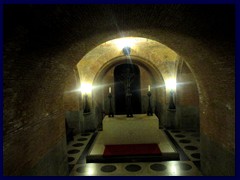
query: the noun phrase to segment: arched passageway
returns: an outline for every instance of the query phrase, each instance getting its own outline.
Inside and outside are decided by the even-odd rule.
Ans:
[[[78,111],[82,109],[82,100],[78,93],[66,95],[65,91],[71,91],[76,84],[70,84],[76,80],[74,70],[77,63],[89,52],[97,46],[112,39],[120,38],[123,33],[125,37],[133,36],[145,38],[160,42],[176,52],[187,64],[197,85],[199,95],[201,142],[201,160],[202,170],[205,175],[234,175],[235,143],[235,103],[234,24],[234,6],[209,6],[159,5],[146,7],[129,5],[131,12],[141,12],[138,16],[129,18],[128,14],[124,6],[81,6],[67,7],[57,6],[24,6],[20,8],[16,6],[9,6],[5,7],[4,31],[6,36],[4,40],[4,159],[4,175],[45,174],[63,175],[67,173],[67,169],[65,141],[65,110]],[[108,17],[114,17],[100,12],[109,12],[104,8],[109,8],[114,12],[118,12],[115,17],[118,21],[118,31]],[[154,47],[150,47],[152,54],[143,59],[148,59],[155,56]],[[50,165],[54,165],[52,169],[47,169],[46,162]],[[75,97],[72,101],[68,101],[68,96]],[[90,77],[94,77],[92,71],[88,71]],[[69,12],[67,16],[58,16]],[[79,18],[71,18],[77,14]],[[66,23],[72,24],[71,29]],[[78,77],[83,80],[81,73]],[[92,7],[96,10],[93,14]],[[95,99],[90,99],[93,104]],[[36,143],[42,145],[36,147]],[[113,59],[113,56],[106,59]],[[60,162],[57,166],[56,161]]]
[[[123,65],[118,65],[114,70],[114,83],[115,95],[114,93],[115,101],[115,113],[118,114],[126,114],[126,86],[126,82],[125,82],[128,75],[126,71],[129,69],[130,86],[132,95],[131,97],[132,111],[133,114],[141,114],[141,99],[140,80],[140,72],[138,66],[133,64],[121,64]]]

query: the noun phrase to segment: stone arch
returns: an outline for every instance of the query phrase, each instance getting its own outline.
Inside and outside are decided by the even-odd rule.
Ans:
[[[52,47],[49,51],[29,52],[28,54],[20,53],[18,48],[11,47],[11,43],[6,43],[4,51],[6,66],[4,65],[4,98],[4,117],[4,153],[4,175],[19,175],[35,166],[64,135],[64,112],[63,105],[64,83],[69,80],[67,77],[72,73],[72,69],[84,55],[97,45],[112,39],[120,37],[120,35],[110,28],[105,31],[98,31],[94,33],[85,34],[85,39],[76,38],[74,42],[63,47],[60,52],[58,47]],[[172,49],[187,62],[196,80],[199,92],[200,108],[200,116],[201,144],[203,144],[201,151],[201,161],[204,173],[209,175],[221,173],[227,175],[226,166],[234,167],[234,160],[235,142],[234,132],[235,122],[235,104],[234,51],[225,43],[216,44],[204,39],[184,35],[167,28],[165,31],[161,29],[138,29],[136,28],[130,31],[124,31],[125,36],[138,36],[153,39],[166,45]],[[22,144],[18,146],[19,138],[28,144],[31,149],[26,159],[16,159],[16,154],[19,157],[25,157],[25,153],[22,149]],[[215,157],[215,151],[208,151],[213,147],[218,147],[216,151],[231,158],[223,160],[222,156]],[[42,142],[43,139],[48,139],[46,146],[35,147],[35,142]],[[19,112],[18,105],[11,101],[13,98],[22,103],[20,108],[25,107],[24,111]],[[34,128],[28,128],[33,124],[40,124],[41,131],[34,131]],[[26,59],[30,68],[26,68],[24,64],[19,63],[18,59]],[[36,97],[43,97],[46,99],[40,102]],[[29,101],[27,105],[25,102],[26,92]],[[48,126],[54,127],[48,132]],[[29,140],[29,134],[34,141]],[[20,82],[19,79],[25,80]],[[9,123],[13,122],[14,126]],[[34,122],[27,122],[31,120]],[[34,78],[38,79],[33,81]]]
[[[164,118],[164,112],[166,101],[165,102],[166,96],[165,88],[164,84],[164,80],[162,76],[160,71],[155,67],[155,65],[148,61],[147,61],[143,58],[136,56],[131,56],[132,63],[137,65],[146,72],[151,79],[153,91],[152,98],[153,104],[151,105],[155,108],[156,113],[160,120]],[[100,86],[96,83],[101,81],[106,74],[112,69],[113,70],[115,66],[117,66],[125,63],[125,61],[122,61],[126,58],[123,56],[119,57],[116,57],[104,64],[96,75],[93,82],[93,86],[99,87]],[[93,107],[95,107],[97,103],[98,104],[105,104],[106,106],[105,108],[100,105],[103,110],[107,113],[109,109],[106,109],[108,104],[108,100],[107,96],[109,84],[108,84],[104,87],[105,89],[105,93],[103,92],[101,96],[97,95],[96,92],[100,93],[99,92],[99,89],[93,89]],[[147,91],[147,86],[146,86],[142,94],[142,99],[143,105],[142,109],[143,109],[142,113],[146,113],[147,103],[147,95],[146,97]],[[104,97],[105,101],[104,103],[99,103],[104,101],[104,100],[95,100],[98,98],[102,98]],[[97,121],[101,122],[101,118]],[[111,90],[114,91],[114,89]],[[94,118],[97,119],[97,117]]]
[[[215,49],[211,48],[215,45],[210,42],[208,44],[204,43],[204,39],[200,40],[196,38],[173,32],[156,29],[147,30],[141,29],[129,31],[123,31],[128,36],[139,36],[153,39],[166,45],[175,51],[188,64],[191,71],[192,72],[197,84],[199,95],[199,108],[201,136],[201,147],[207,147],[203,145],[213,142],[216,142],[225,153],[230,157],[229,163],[231,164],[235,147],[234,128],[229,127],[234,127],[235,111],[234,88],[228,89],[229,85],[234,87],[234,72],[230,71],[221,67],[221,62],[226,63],[226,66],[234,69],[234,52],[232,48],[228,46],[228,43],[221,42],[221,46],[215,46]],[[214,166],[218,164],[213,161],[208,161],[207,158],[211,153],[206,149],[202,149],[202,160],[203,166],[207,167],[205,172],[211,174]],[[101,34],[100,39],[93,36],[90,38],[91,42],[102,42],[119,37],[119,35],[111,32]],[[224,131],[228,134],[227,138],[220,133]],[[227,120],[229,128],[223,129]],[[228,48],[230,52],[226,52],[223,47]],[[233,61],[226,61],[228,57]],[[219,131],[212,131],[212,129],[219,129]],[[220,116],[224,111],[224,116],[220,117]],[[208,166],[205,162],[212,164]],[[223,172],[225,168],[221,168]],[[216,80],[216,74],[218,77]],[[216,104],[218,104],[218,109],[216,105]]]

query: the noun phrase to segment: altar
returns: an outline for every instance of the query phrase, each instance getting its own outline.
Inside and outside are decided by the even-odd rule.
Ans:
[[[150,116],[145,115],[147,114],[135,114],[134,117],[128,118],[124,115],[115,115],[115,117],[110,117],[106,116],[103,120],[103,129],[102,133],[103,137],[103,144],[105,145],[118,144],[150,144],[152,143],[159,144],[160,140],[159,131],[159,121],[156,115]]]
[[[96,163],[129,162],[154,162],[172,160],[179,160],[179,155],[177,151],[163,130],[158,128],[159,124],[158,119],[155,115],[151,116],[148,116],[144,114],[134,114],[134,117],[128,118],[124,115],[115,115],[115,118],[106,116],[103,120],[103,129],[97,133],[97,135],[94,141],[86,158],[86,163]],[[113,146],[115,149],[122,145],[123,145],[125,149],[129,145],[128,151],[119,153],[122,155],[111,155],[106,154],[106,147]],[[141,154],[142,152],[141,146],[146,148],[151,150],[151,146],[157,146],[161,153]],[[132,151],[128,152],[131,147],[134,147]],[[135,145],[140,147],[140,149],[136,149]],[[116,154],[123,148],[117,150]],[[133,150],[136,153],[131,154]]]

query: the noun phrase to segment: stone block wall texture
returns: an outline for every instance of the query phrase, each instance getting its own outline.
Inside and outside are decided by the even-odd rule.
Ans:
[[[83,105],[81,96],[82,96],[80,91],[79,90],[80,86],[79,83],[79,76],[77,70],[73,69],[69,76],[66,79],[63,97],[64,108],[65,114],[65,118],[68,124],[69,129],[70,128],[74,128],[73,132],[76,134],[81,132],[83,131],[83,127],[81,125],[80,120],[81,122],[80,115],[80,110],[81,110]]]
[[[199,96],[195,78],[190,70],[187,66],[185,62],[183,62],[181,66],[180,64],[179,67],[177,77],[177,84],[178,82],[177,89],[177,100],[176,100],[178,105],[182,106],[189,105],[195,106],[199,106]]]
[[[83,131],[83,127],[81,123],[82,122],[81,119],[81,111],[67,111],[66,110],[65,115],[66,122],[69,128],[73,128],[73,133],[76,134],[77,134]]]
[[[53,5],[49,6],[39,5],[6,5],[4,9],[4,74],[3,78],[4,112],[3,163],[4,175],[23,175],[27,172],[48,172],[57,175],[66,164],[65,146],[60,145],[65,137],[65,114],[63,98],[67,77],[73,73],[73,69],[79,61],[85,54],[98,45],[112,39],[120,37],[119,30],[126,36],[144,37],[163,43],[175,51],[188,65],[196,81],[199,95],[200,130],[201,136],[201,167],[204,175],[235,175],[235,165],[235,47],[234,36],[235,28],[235,9],[234,5],[126,5],[83,5],[75,6]],[[118,27],[110,21],[108,17],[115,17],[118,21]],[[51,156],[56,147],[59,155]],[[61,172],[62,176],[67,173],[66,169]],[[48,166],[52,166],[52,170],[47,170]],[[222,164],[227,164],[227,168]]]
[[[150,98],[152,108],[154,113],[155,105],[154,107],[155,103],[157,96],[156,98],[156,93],[157,89],[152,88],[155,86],[154,77],[145,69],[140,66],[140,83],[141,95],[141,99],[142,113],[145,114],[147,113],[148,105],[148,95],[147,97],[148,89],[148,85],[152,86],[151,87],[151,92],[152,94]]]
[[[43,158],[32,168],[28,169],[21,175],[28,176],[68,176],[68,161],[67,156],[63,156],[63,154],[66,154],[66,137],[63,137],[56,145],[52,147],[46,155],[45,154]]]
[[[56,61],[47,57],[43,57],[38,61],[35,56],[20,56],[18,52],[12,55],[12,51],[17,50],[13,47],[10,51],[5,51],[4,76],[4,137],[3,142],[4,146],[3,150],[4,156],[4,175],[21,175],[26,174],[40,162],[51,150],[54,147],[66,138],[65,133],[65,125],[63,107],[63,96],[61,90],[64,84],[62,81],[65,78],[63,74],[57,72],[61,71]],[[64,166],[68,163],[63,159],[67,157],[66,152],[66,146],[61,146],[62,150],[60,151],[58,156],[48,156],[48,161],[55,164],[50,171],[49,174],[66,174],[67,171],[63,171],[59,172],[59,168]],[[43,64],[43,59],[46,58],[49,62],[49,66],[40,68]],[[48,166],[41,166],[42,171],[47,170]],[[8,61],[12,61],[11,65]]]
[[[176,120],[178,123],[177,127],[179,128],[188,129],[195,129],[199,130],[199,95],[196,82],[192,73],[185,62],[181,60],[178,67],[177,80],[176,101],[175,100],[177,110],[176,113]]]
[[[81,100],[81,93],[78,89],[80,88],[79,82],[79,78],[75,76],[78,76],[78,73],[74,73],[74,72],[68,76],[66,81],[65,84],[64,97],[63,101],[64,103],[64,107],[65,111],[78,111],[80,110],[82,105]]]

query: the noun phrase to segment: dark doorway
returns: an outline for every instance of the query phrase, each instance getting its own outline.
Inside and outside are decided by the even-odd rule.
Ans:
[[[130,87],[132,94],[132,99],[131,97],[132,104],[132,108],[133,114],[141,114],[141,102],[140,83],[140,72],[138,66],[133,64],[121,64],[123,65],[118,65],[114,70],[114,74],[115,94],[115,108],[116,114],[126,114],[126,97],[125,88],[124,79],[126,76],[128,70],[129,70],[131,75],[132,75],[132,79]]]

